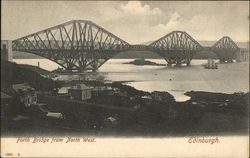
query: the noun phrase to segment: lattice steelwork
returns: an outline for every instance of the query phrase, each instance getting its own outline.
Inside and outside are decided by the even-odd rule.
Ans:
[[[80,20],[74,20],[63,24],[55,26],[33,34],[17,39],[12,42],[13,46],[13,50],[31,53],[47,58],[57,63],[63,67],[68,70],[74,70],[83,71],[90,70],[95,71],[103,64],[109,59],[120,52],[125,50],[129,48],[129,44],[123,40],[90,21]]]
[[[233,60],[235,57],[237,52],[241,50],[239,48],[231,38],[227,36],[225,36],[223,37],[212,46],[211,50],[215,52],[220,60],[220,62],[233,62]]]
[[[202,46],[189,35],[185,32],[179,31],[174,31],[164,36],[158,40],[150,44],[149,46],[152,50],[153,51],[157,53],[161,56],[167,61],[168,65],[176,64],[179,65],[182,63],[187,63],[185,64],[189,65],[195,53],[202,50]]]
[[[38,55],[49,59],[57,63],[68,70],[84,71],[89,70],[95,71],[109,59],[120,52],[128,50],[134,50],[145,51],[150,50],[157,53],[165,59],[169,65],[174,64],[180,65],[182,63],[189,65],[195,53],[204,49],[198,42],[185,32],[179,31],[173,31],[147,46],[145,45],[131,45],[123,40],[90,21],[82,20],[74,20],[66,23],[49,28],[18,39],[12,42],[12,47],[14,51],[22,51]],[[210,48],[208,49],[215,52],[219,58],[221,62],[232,62],[233,59],[236,53],[239,49],[237,45],[228,37],[223,37]]]

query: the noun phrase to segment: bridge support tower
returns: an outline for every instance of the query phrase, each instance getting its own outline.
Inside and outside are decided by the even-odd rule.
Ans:
[[[220,63],[232,63],[234,58],[235,59],[236,59],[236,55],[240,50],[239,48],[231,38],[227,36],[224,36],[212,46],[211,50],[216,53],[216,54],[220,61]]]

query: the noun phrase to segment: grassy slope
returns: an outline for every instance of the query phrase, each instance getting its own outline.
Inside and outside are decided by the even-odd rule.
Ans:
[[[51,73],[51,72],[44,69],[40,68],[36,66],[29,65],[23,64],[19,64],[20,68],[28,69],[36,72],[43,75],[47,75]]]
[[[55,87],[59,87],[61,83],[57,82],[53,81],[53,80],[42,77],[38,72],[38,71],[42,71],[47,73],[49,73],[44,70],[38,68],[37,71],[33,69],[32,71],[32,66],[30,67],[31,66],[20,65],[3,60],[1,60],[1,88],[5,88],[9,87],[13,84],[23,83],[27,82],[29,85],[33,87],[37,90],[50,91],[54,89]]]

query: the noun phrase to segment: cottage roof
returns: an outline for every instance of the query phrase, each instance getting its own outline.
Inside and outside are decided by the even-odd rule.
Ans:
[[[10,96],[5,93],[1,92],[1,99],[8,99],[12,97]]]
[[[13,89],[18,90],[19,89],[23,90],[30,89],[34,89],[26,83],[21,83],[23,84],[13,84],[12,87]]]
[[[74,86],[73,85],[72,89],[83,89],[81,90],[86,89],[92,89],[84,84],[78,84]]]
[[[112,122],[116,121],[116,119],[112,117],[109,117],[105,119],[108,120]]]
[[[71,87],[62,87],[58,90],[58,94],[64,94],[68,93],[68,89],[71,89]]]
[[[34,88],[33,88],[26,83],[21,83],[23,84],[13,84],[12,87],[15,91],[17,94],[22,95],[27,92],[28,92],[32,90],[34,90]]]
[[[145,95],[145,96],[140,97],[143,99],[152,99],[152,97],[150,96]]]

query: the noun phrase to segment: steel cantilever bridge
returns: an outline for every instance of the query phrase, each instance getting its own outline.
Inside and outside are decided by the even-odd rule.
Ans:
[[[131,45],[108,31],[92,22],[84,20],[74,20],[25,36],[12,41],[12,46],[14,51],[20,51],[35,54],[51,60],[55,62],[67,70],[72,70],[83,71],[90,70],[95,71],[108,60],[120,52],[130,50],[149,50],[155,52],[165,59],[168,65],[174,64],[179,65],[182,63],[189,65],[195,53],[204,49],[198,42],[185,32],[179,31],[174,31],[166,35],[147,46],[148,45]],[[240,50],[237,45],[228,37],[224,37],[212,46],[213,47],[206,48],[216,53],[221,62],[231,62],[236,52]]]

